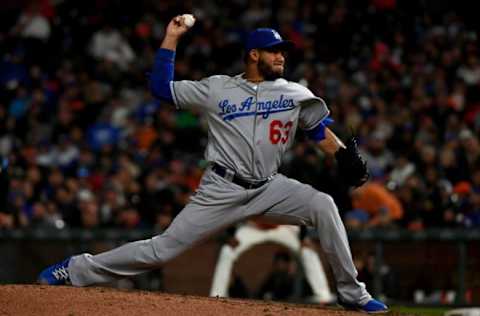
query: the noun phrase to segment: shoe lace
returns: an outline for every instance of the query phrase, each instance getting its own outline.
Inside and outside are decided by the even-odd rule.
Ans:
[[[62,266],[55,268],[52,273],[54,277],[58,280],[67,280],[69,277],[68,271],[67,271],[66,267]]]

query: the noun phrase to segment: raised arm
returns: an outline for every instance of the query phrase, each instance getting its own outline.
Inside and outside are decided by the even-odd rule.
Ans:
[[[150,90],[155,97],[169,103],[173,103],[173,99],[170,84],[174,78],[174,70],[175,52],[180,38],[188,29],[183,20],[183,16],[177,16],[171,20],[167,26],[165,36],[156,55],[154,64],[150,79]]]
[[[166,33],[164,38],[161,44],[160,48],[168,50],[175,51],[179,40],[182,35],[187,32],[189,28],[184,22],[184,18],[181,16],[175,16],[169,23],[166,29]]]

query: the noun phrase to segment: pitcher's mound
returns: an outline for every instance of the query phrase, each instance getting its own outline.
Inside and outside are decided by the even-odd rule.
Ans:
[[[212,315],[233,316],[237,315],[268,316],[287,315],[291,316],[296,315],[366,315],[360,313],[331,308],[321,307],[313,305],[297,305],[293,304],[248,300],[213,298],[140,291],[129,291],[98,287],[80,288],[65,286],[17,285],[5,285],[0,287],[0,315],[13,315],[82,316],[125,315],[129,316],[138,315],[146,316],[151,315],[172,315],[176,316],[191,315],[197,316]]]

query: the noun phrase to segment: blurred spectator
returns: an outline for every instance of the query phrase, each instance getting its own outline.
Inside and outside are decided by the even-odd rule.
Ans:
[[[100,122],[93,125],[89,128],[87,132],[87,136],[90,148],[94,150],[99,151],[105,149],[110,148],[117,145],[120,139],[120,134],[118,129],[109,123],[105,122]]]
[[[469,55],[467,59],[467,63],[459,68],[457,73],[460,78],[469,86],[473,86],[479,83],[480,81],[480,64],[478,61],[478,57],[472,54],[473,55]]]
[[[62,186],[57,189],[55,193],[55,197],[54,201],[58,206],[58,208],[61,213],[63,218],[68,226],[75,226],[74,219],[76,210],[75,201],[75,194],[65,186]]]
[[[407,178],[415,172],[415,165],[411,162],[404,156],[402,155],[395,159],[392,171],[390,172],[389,179],[389,187],[395,188],[404,184]]]
[[[34,228],[54,228],[61,229],[65,227],[64,221],[63,221],[62,216],[58,211],[55,204],[51,203],[45,204],[41,202],[35,202],[32,207],[32,216],[30,222],[30,226]]]
[[[140,216],[138,212],[135,208],[131,207],[125,207],[125,208],[119,211],[117,218],[117,223],[119,227],[126,229],[133,229],[138,228],[138,227],[140,223]]]
[[[104,188],[104,190],[102,194],[103,200],[100,204],[100,216],[102,224],[111,224],[116,221],[119,214],[126,206],[126,200],[121,191],[112,185],[111,185]]]
[[[0,63],[0,80],[1,88],[6,90],[2,90],[2,102],[6,102],[5,97],[10,93],[7,91],[12,91],[16,89],[21,84],[25,85],[29,81],[29,77],[27,68],[24,62],[23,57],[21,53],[17,52],[16,54],[4,54]],[[2,115],[4,120],[6,118]],[[2,104],[2,108],[4,105]]]
[[[17,90],[16,96],[11,102],[9,106],[9,115],[17,120],[22,119],[29,109],[30,103],[30,98],[28,94],[28,92],[25,87],[20,86]]]
[[[469,206],[467,211],[465,215],[465,226],[468,227],[480,227],[480,193],[478,192],[471,192],[468,202]]]
[[[36,39],[46,41],[49,39],[51,32],[51,28],[50,23],[46,17],[42,15],[39,4],[33,1],[26,8],[20,16],[17,22],[12,31],[15,34],[20,34],[22,37]]]
[[[10,34],[14,37],[18,37],[20,40],[13,45],[17,53],[23,55],[27,64],[40,63],[48,58],[48,44],[52,33],[52,29],[49,19],[43,14],[47,14],[47,11],[42,12],[41,4],[36,1],[31,1],[25,8],[20,15],[16,23],[12,28]]]
[[[368,161],[368,167],[370,172],[373,179],[384,179],[387,171],[393,163],[393,156],[389,149],[386,146],[386,136],[383,131],[377,130],[369,137],[369,141],[366,150],[363,154],[364,158]]]
[[[127,41],[118,30],[114,29],[111,24],[106,24],[103,28],[94,33],[90,45],[90,52],[93,57],[101,61],[114,63],[117,66],[122,70],[127,71],[129,64],[135,59],[135,54]]]
[[[78,207],[80,214],[78,225],[83,228],[90,229],[98,228],[101,224],[100,221],[99,206],[97,201],[94,195],[91,191],[86,189],[79,191],[77,196],[78,202]]]
[[[353,191],[352,192],[352,205],[354,209],[353,211],[346,214],[346,225],[351,228],[366,227],[372,227],[389,226],[393,225],[403,217],[404,210],[399,200],[383,186],[374,182],[369,182]]]

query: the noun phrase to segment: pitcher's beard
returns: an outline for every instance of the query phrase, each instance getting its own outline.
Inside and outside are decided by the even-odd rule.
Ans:
[[[279,78],[283,78],[283,70],[280,71],[276,71],[269,65],[262,60],[259,60],[258,65],[258,70],[260,74],[266,81],[273,81]]]

